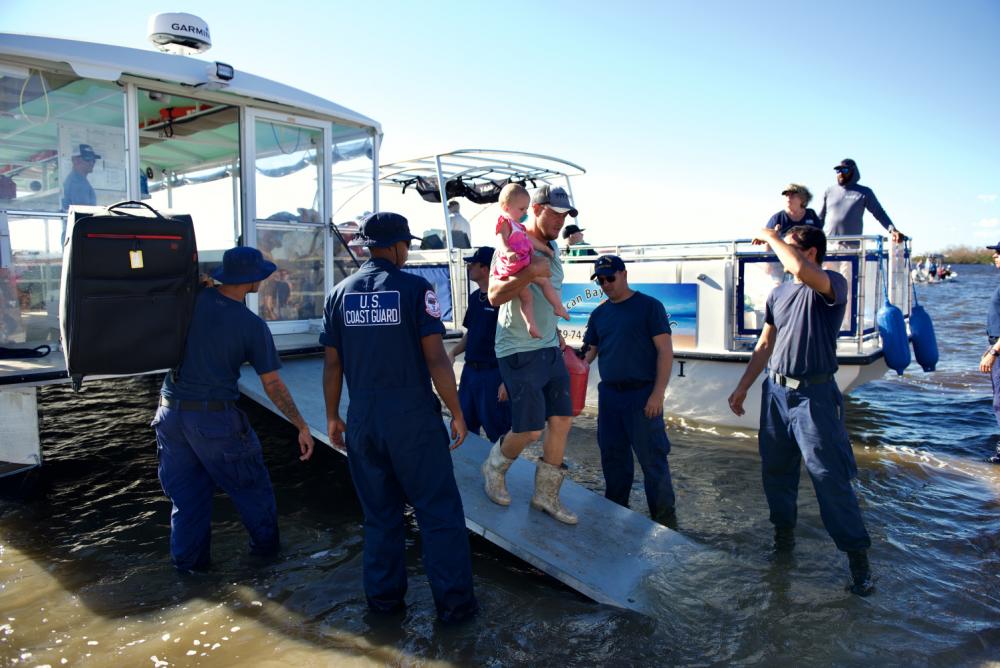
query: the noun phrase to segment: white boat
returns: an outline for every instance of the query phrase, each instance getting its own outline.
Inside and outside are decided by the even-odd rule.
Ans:
[[[563,185],[572,192],[572,179],[586,172],[581,166],[554,157],[513,151],[463,150],[377,167],[382,130],[376,121],[334,103],[220,63],[138,49],[35,36],[0,34],[0,173],[14,185],[0,202],[0,286],[8,286],[0,345],[24,347],[56,343],[61,243],[66,216],[62,208],[63,183],[73,169],[73,153],[84,143],[100,156],[88,177],[99,205],[130,199],[193,215],[203,270],[210,270],[220,261],[222,251],[238,242],[259,247],[281,270],[247,304],[268,321],[280,350],[290,352],[316,351],[324,294],[353,266],[337,226],[400,195],[427,208],[442,234],[441,249],[415,248],[410,269],[428,276],[440,289],[446,322],[458,332],[470,291],[463,258],[469,251],[456,248],[447,223],[446,201],[463,186],[465,196],[486,197],[506,180]],[[772,257],[742,241],[607,247],[629,261],[631,283],[663,300],[674,320],[675,367],[665,405],[672,418],[750,428],[756,426],[755,399],[750,397],[747,416],[739,420],[728,411],[725,399],[741,373],[761,323],[763,298],[780,275]],[[839,251],[832,258],[852,282],[852,303],[839,344],[841,368],[837,380],[846,391],[885,372],[873,316],[881,291],[877,237],[862,237],[857,250]],[[59,350],[41,361],[0,360],[0,391],[29,392],[30,398],[7,396],[5,415],[24,405],[25,423],[16,429],[37,432],[33,387],[66,379]],[[600,298],[585,257],[568,259],[564,297],[574,316],[564,332],[569,341],[580,341],[587,314]],[[891,248],[881,254],[889,260],[888,276],[893,302],[909,312],[907,251]],[[415,222],[422,216],[403,211]]]
[[[759,379],[745,403],[746,414],[740,418],[731,413],[726,400],[742,374],[762,326],[767,293],[786,276],[773,254],[745,240],[736,240],[601,247],[596,250],[618,254],[628,263],[630,285],[661,300],[671,317],[675,358],[673,372],[665,399],[665,412],[673,419],[754,431],[759,423]],[[413,219],[433,209],[444,249],[412,250],[408,267],[434,281],[453,329],[462,321],[470,287],[462,258],[472,251],[454,248],[448,225],[447,201],[471,187],[473,193],[496,191],[508,180],[524,183],[528,188],[545,183],[564,186],[572,192],[571,179],[586,173],[579,165],[550,156],[510,151],[468,149],[383,165],[380,169],[381,188],[405,191],[403,214]],[[844,393],[883,375],[887,371],[876,324],[876,311],[882,303],[883,283],[887,280],[891,302],[910,314],[909,248],[875,236],[837,238],[832,244],[825,266],[842,272],[850,283],[850,305],[839,337],[837,382]],[[560,329],[569,343],[580,346],[589,314],[603,298],[602,290],[589,279],[593,257],[564,255],[565,271],[563,298],[572,320]],[[495,245],[491,233],[496,213],[484,202],[472,217],[488,212],[479,245]],[[595,411],[599,374],[595,365],[591,370],[588,407]]]
[[[0,359],[0,474],[40,463],[36,393],[37,385],[66,381],[65,363],[57,346],[62,243],[66,222],[63,184],[74,171],[84,144],[95,158],[86,177],[96,200],[68,203],[105,205],[124,200],[141,200],[160,210],[191,214],[194,220],[202,269],[208,272],[220,262],[223,251],[239,243],[256,246],[277,263],[280,271],[247,304],[267,320],[282,352],[317,350],[324,295],[344,274],[335,259],[334,211],[352,215],[378,208],[378,188],[367,188],[367,198],[353,197],[353,189],[333,189],[334,168],[368,173],[370,183],[375,184],[382,127],[369,117],[285,84],[255,76],[227,64],[154,51],[30,35],[0,34],[0,347],[24,349],[47,343],[55,350],[41,359]]]

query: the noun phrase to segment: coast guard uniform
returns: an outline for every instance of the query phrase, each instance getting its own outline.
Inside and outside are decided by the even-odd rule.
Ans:
[[[667,456],[671,447],[666,431],[662,413],[651,418],[646,417],[644,409],[656,379],[658,353],[652,340],[654,336],[672,333],[662,302],[637,291],[621,302],[604,301],[591,313],[583,344],[597,347],[600,376],[597,436],[606,488],[605,497],[628,508],[634,473],[633,450],[643,471],[645,491],[650,514],[654,520],[670,518],[674,511],[675,499]],[[608,269],[625,269],[623,264]]]
[[[170,550],[174,565],[181,571],[205,571],[210,565],[211,509],[216,486],[226,492],[236,507],[250,536],[250,553],[267,556],[275,554],[280,549],[275,499],[260,443],[244,412],[238,408],[240,367],[247,361],[259,375],[275,371],[281,367],[271,334],[265,322],[244,305],[209,287],[198,294],[181,365],[164,378],[159,408],[153,421],[158,446],[159,476],[163,490],[172,502]],[[273,263],[267,262],[255,248],[241,247],[226,252],[223,264],[212,276],[224,283],[243,283],[261,280],[275,270]],[[260,271],[255,275],[246,273],[247,269]],[[234,270],[238,261],[245,265]]]
[[[842,394],[832,376],[837,370],[836,341],[846,308],[848,285],[842,274],[827,270],[836,299],[829,304],[824,296],[802,283],[783,283],[771,292],[766,304],[765,321],[777,329],[770,367],[762,387],[759,447],[762,463],[762,480],[770,511],[771,522],[779,529],[791,530],[796,524],[800,465],[803,460],[814,485],[823,524],[839,549],[848,553],[866,551],[871,542],[863,521],[851,480],[858,472],[844,421]]]
[[[499,386],[502,382],[495,350],[495,339],[498,316],[498,309],[490,304],[485,293],[478,289],[469,296],[468,308],[462,323],[467,330],[464,363],[459,386],[459,399],[469,432],[478,434],[481,426],[488,440],[495,442],[511,429],[511,408],[510,401],[501,402],[497,400]],[[475,262],[489,266],[494,250],[484,246],[473,255],[466,258],[466,262]]]
[[[998,341],[1000,341],[1000,286],[993,292],[987,317],[987,334],[991,352],[994,356],[993,363],[991,367],[991,377],[993,393],[993,410],[999,427],[1000,425],[1000,360],[996,359],[999,355],[994,352]],[[995,453],[986,460],[994,464],[1000,464],[1000,444],[997,444]],[[992,246],[986,246],[987,249],[993,250],[995,254],[1000,254],[1000,243]]]
[[[990,303],[990,307],[987,317],[987,335],[991,346],[995,345],[1000,338],[1000,286],[994,292]],[[1000,363],[994,363],[992,367],[991,376],[993,391],[993,407],[998,426],[1000,426]]]
[[[346,444],[351,475],[365,514],[364,587],[370,608],[386,613],[403,607],[406,590],[404,504],[414,507],[420,532],[425,567],[439,616],[444,621],[461,620],[475,611],[469,543],[462,504],[453,473],[448,436],[420,343],[424,336],[445,334],[436,295],[426,279],[402,271],[389,260],[374,258],[336,286],[327,298],[320,344],[338,349],[350,397],[346,426]],[[365,219],[357,240],[366,245],[386,247],[411,238],[405,217],[380,212]]]

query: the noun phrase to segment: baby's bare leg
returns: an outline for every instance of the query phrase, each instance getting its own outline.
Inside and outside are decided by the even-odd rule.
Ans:
[[[546,299],[552,306],[556,315],[570,321],[569,313],[561,301],[561,296],[556,291],[549,278],[536,278],[533,282],[540,286]]]
[[[523,289],[518,295],[520,302],[520,307],[521,313],[527,325],[529,334],[534,338],[542,338],[535,321],[533,310],[533,295],[529,285]]]

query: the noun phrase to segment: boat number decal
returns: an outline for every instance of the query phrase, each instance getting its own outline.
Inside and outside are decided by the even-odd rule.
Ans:
[[[343,310],[343,317],[345,326],[386,326],[397,325],[401,324],[400,301],[400,293],[396,291],[387,291],[368,293],[349,293],[344,295]]]

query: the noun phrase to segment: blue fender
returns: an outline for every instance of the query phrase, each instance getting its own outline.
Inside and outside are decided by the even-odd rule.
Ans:
[[[915,303],[911,309],[909,324],[914,355],[917,362],[925,372],[934,371],[939,360],[939,353],[934,328],[931,317],[919,303]]]
[[[898,375],[902,375],[904,369],[911,363],[911,354],[904,317],[900,309],[886,300],[884,304],[877,312],[877,324],[882,341],[884,358],[889,368],[896,371]]]

